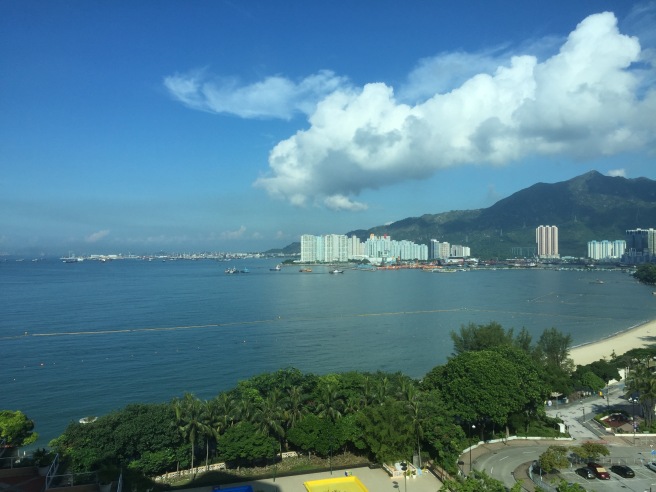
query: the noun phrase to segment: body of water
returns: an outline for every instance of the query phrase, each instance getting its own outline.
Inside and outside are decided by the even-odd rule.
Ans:
[[[441,274],[410,270],[366,272],[350,270],[331,276],[328,267],[313,267],[312,273],[300,273],[297,266],[273,272],[274,260],[209,261],[155,261],[123,260],[103,263],[90,261],[71,264],[54,261],[0,263],[0,409],[21,410],[36,421],[40,447],[61,433],[67,424],[84,416],[101,415],[132,402],[163,402],[189,391],[202,398],[210,398],[250,376],[289,367],[320,374],[353,370],[401,372],[418,379],[452,353],[451,332],[470,322],[482,324],[494,321],[517,332],[525,326],[536,340],[544,329],[553,327],[570,334],[575,345],[598,340],[656,317],[656,301],[650,288],[637,283],[631,276],[619,271],[483,270]],[[225,267],[249,268],[248,274],[225,275]]]

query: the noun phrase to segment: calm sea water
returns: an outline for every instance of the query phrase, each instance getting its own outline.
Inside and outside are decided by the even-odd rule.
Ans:
[[[36,421],[40,447],[61,433],[69,422],[91,415],[100,415],[133,402],[162,402],[189,391],[202,398],[210,398],[250,376],[287,367],[320,374],[347,371],[399,371],[419,379],[453,352],[449,333],[464,324],[497,321],[507,328],[527,328],[537,339],[544,329],[554,327],[571,334],[575,345],[591,342],[656,317],[656,300],[648,287],[638,284],[626,273],[534,270],[501,270],[432,274],[414,270],[365,272],[348,270],[342,275],[330,275],[327,268],[315,267],[313,273],[301,273],[294,266],[272,273],[273,260],[247,260],[223,263],[206,260],[155,262],[127,260],[104,263],[88,261],[71,265],[55,261],[0,263],[0,409],[20,409]],[[223,270],[230,265],[251,270],[248,274],[226,275]]]

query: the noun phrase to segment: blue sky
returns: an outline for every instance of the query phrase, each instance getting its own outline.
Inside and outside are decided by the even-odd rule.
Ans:
[[[561,1],[543,2],[336,1],[332,2],[252,1],[17,1],[1,0],[0,17],[0,253],[143,253],[159,251],[262,251],[298,241],[301,234],[345,233],[423,214],[484,207],[534,183],[563,181],[593,169],[606,174],[656,179],[656,2]],[[652,227],[656,224],[626,224],[631,227]]]

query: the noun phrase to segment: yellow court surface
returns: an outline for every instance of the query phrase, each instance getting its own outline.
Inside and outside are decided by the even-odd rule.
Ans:
[[[303,482],[307,492],[368,492],[368,490],[360,480],[355,476],[347,476],[349,477],[332,478]]]

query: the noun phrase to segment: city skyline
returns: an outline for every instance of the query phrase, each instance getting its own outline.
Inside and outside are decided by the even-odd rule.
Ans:
[[[369,228],[420,215],[483,208],[537,182],[556,183],[595,169],[606,175],[656,179],[656,33],[656,2],[573,4],[569,2],[518,6],[495,1],[483,5],[379,2],[375,3],[292,4],[158,1],[100,3],[29,1],[0,3],[0,50],[4,71],[0,117],[0,254],[145,253],[160,251],[267,251],[298,241],[301,234]]]

